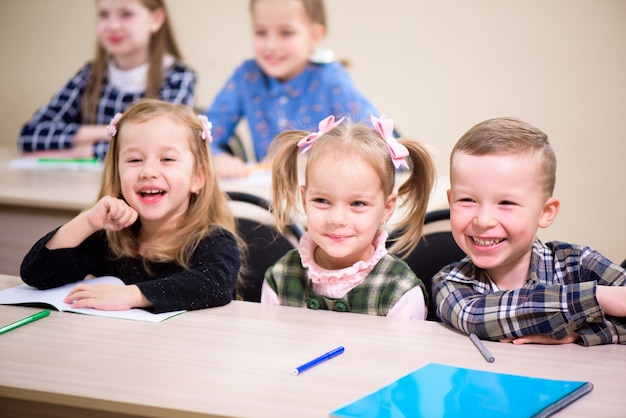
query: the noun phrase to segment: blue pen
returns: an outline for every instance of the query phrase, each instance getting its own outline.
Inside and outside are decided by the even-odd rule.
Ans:
[[[345,350],[343,346],[340,346],[302,365],[295,368],[290,373],[295,376],[325,361],[342,354]]]

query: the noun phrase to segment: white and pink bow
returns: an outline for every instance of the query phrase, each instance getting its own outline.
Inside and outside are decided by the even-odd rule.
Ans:
[[[212,134],[211,136],[212,128],[212,124],[208,119],[206,115],[197,115],[198,120],[199,120],[202,127],[201,134],[201,138],[206,141],[210,143],[212,142]]]
[[[301,153],[304,153],[309,150],[309,149],[316,140],[336,127],[346,118],[344,117],[335,122],[333,114],[318,123],[318,132],[313,132],[308,135],[297,143],[298,148],[302,148]]]
[[[107,128],[107,133],[112,137],[116,136],[117,130],[117,125],[122,117],[122,113],[117,113],[113,118],[109,124]]]
[[[375,129],[386,142],[393,163],[396,169],[400,168],[402,166],[408,169],[409,166],[405,159],[409,154],[408,149],[403,145],[399,143],[393,135],[394,127],[394,122],[383,114],[378,118],[372,115],[371,118],[372,124]]]

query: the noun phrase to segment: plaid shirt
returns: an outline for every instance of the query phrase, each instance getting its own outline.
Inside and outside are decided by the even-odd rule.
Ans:
[[[92,67],[92,63],[87,63],[56,93],[48,104],[40,108],[29,122],[22,127],[18,141],[18,147],[23,152],[65,149],[72,147],[72,139],[82,124],[81,104],[85,89]],[[196,76],[193,71],[178,61],[166,70],[164,82],[158,96],[162,100],[194,106],[194,100]],[[136,93],[123,92],[117,89],[105,80],[102,91],[97,111],[95,124],[107,125],[116,113],[122,112],[130,105],[144,96],[144,92]],[[108,141],[101,141],[94,144],[94,155],[102,160],[108,149]]]
[[[579,333],[585,346],[612,343],[626,344],[626,318],[605,316],[595,296],[596,285],[626,286],[626,271],[613,263],[591,248],[556,241],[544,244],[537,239],[533,246],[530,267],[526,282],[522,288],[513,290],[494,291],[486,272],[472,264],[468,257],[444,268],[433,277],[432,287],[437,313],[443,322],[467,334],[474,333],[481,338],[490,340],[539,334],[548,335],[559,340],[573,332]]]
[[[380,115],[375,107],[356,87],[347,70],[338,62],[319,64],[310,63],[299,75],[285,82],[266,76],[254,60],[248,60],[238,67],[214,100],[209,110],[205,113],[213,125],[213,141],[211,145],[214,154],[223,153],[223,147],[227,144],[241,118],[247,118],[257,161],[262,160],[266,155],[269,144],[276,135],[286,130],[299,129],[310,131],[317,131],[319,122],[331,114],[339,117],[344,115],[349,116],[355,121],[369,121],[370,115]]]
[[[289,252],[265,273],[265,279],[268,284],[277,294],[281,305],[304,307],[311,309],[333,310],[340,312],[349,312],[382,316],[387,316],[388,312],[406,292],[417,286],[421,287],[424,295],[427,294],[421,280],[417,278],[406,263],[394,255],[388,253],[380,259],[373,269],[365,278],[363,282],[351,290],[342,298],[331,298],[317,294],[313,290],[307,274],[308,269],[303,267],[298,249],[294,249]]]

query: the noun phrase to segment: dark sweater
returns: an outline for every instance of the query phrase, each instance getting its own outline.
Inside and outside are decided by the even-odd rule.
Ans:
[[[44,246],[57,231],[52,231],[37,242],[22,261],[20,273],[23,281],[27,284],[40,289],[49,289],[84,279],[86,275],[118,277],[127,284],[136,284],[147,299],[154,304],[153,312],[158,313],[176,310],[192,310],[224,305],[231,301],[241,262],[236,240],[230,232],[217,227],[213,232],[203,238],[190,258],[188,271],[175,262],[149,263],[152,276],[144,270],[142,258],[131,258],[113,259],[107,244],[106,233],[102,231],[96,232],[76,247],[51,250]]]

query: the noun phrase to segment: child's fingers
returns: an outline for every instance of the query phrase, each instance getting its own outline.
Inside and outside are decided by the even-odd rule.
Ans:
[[[79,284],[73,288],[66,296],[64,299],[64,303],[72,304],[75,300],[79,300],[85,297],[89,292],[92,286],[85,284]]]
[[[104,229],[116,231],[127,227],[131,225],[137,220],[138,216],[137,211],[127,204],[124,200],[107,196],[105,196],[97,202],[95,206],[89,211],[89,219],[93,226],[98,229]]]
[[[133,307],[131,297],[133,289],[128,286],[112,285],[101,284],[103,285],[78,285],[65,297],[64,302],[70,304],[72,308],[90,308],[104,310],[125,310]]]
[[[107,218],[111,221],[108,227],[118,230],[129,226],[133,224],[136,220],[138,216],[136,210],[131,207],[125,202],[117,198],[113,203],[112,201],[108,211]]]
[[[138,216],[138,213],[132,207],[128,206],[127,206],[117,221],[117,223],[123,227],[127,227],[133,224],[136,220]]]
[[[120,218],[125,212],[127,205],[126,203],[119,199],[115,199],[108,202],[107,218],[112,220],[116,220]]]

